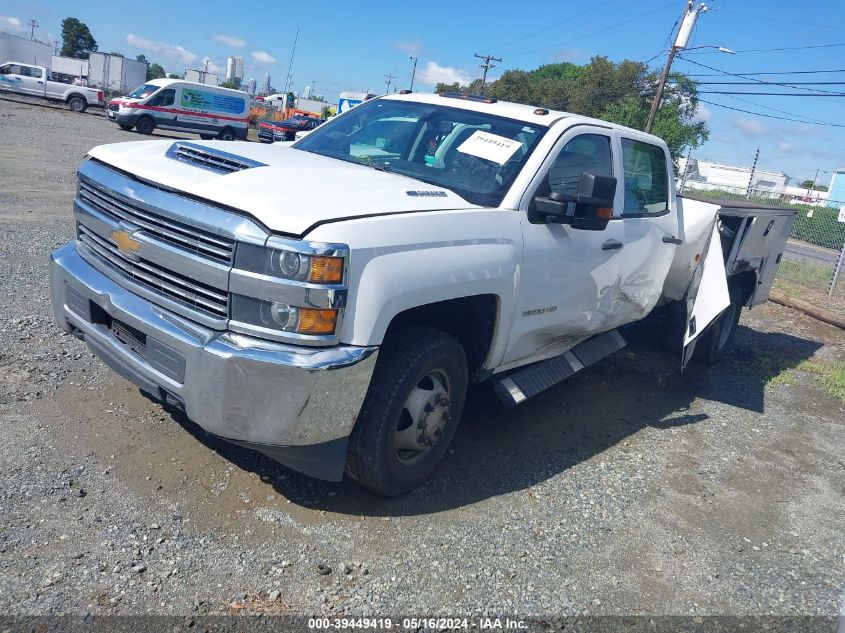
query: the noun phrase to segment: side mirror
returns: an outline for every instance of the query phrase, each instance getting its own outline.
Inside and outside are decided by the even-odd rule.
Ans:
[[[539,196],[535,198],[535,209],[529,215],[529,220],[533,223],[551,223],[570,224],[574,229],[585,230],[604,230],[612,215],[617,181],[615,177],[585,171],[581,175],[578,189],[576,194],[552,192],[547,196]]]

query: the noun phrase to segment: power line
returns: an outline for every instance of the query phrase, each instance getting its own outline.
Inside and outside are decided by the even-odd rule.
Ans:
[[[845,72],[845,69],[829,69],[825,70],[809,70],[789,71],[767,72],[752,72],[736,73],[736,76],[747,77],[747,76],[776,75],[807,74],[836,73]],[[708,77],[721,76],[725,74],[724,70],[717,73],[701,73],[685,74],[689,77]]]
[[[699,94],[712,94],[735,95],[746,95],[769,96],[795,97],[812,98],[837,97],[845,97],[845,93],[835,93],[831,92],[822,94],[808,94],[796,93],[774,92],[751,92],[747,91],[737,92],[711,91],[698,91]]]
[[[579,13],[570,16],[560,21],[541,29],[525,35],[497,46],[489,47],[495,50],[499,50],[507,47],[514,43],[521,41],[538,34],[548,31],[582,16],[615,0],[605,0]]]
[[[745,85],[760,85],[759,83],[752,81],[740,82],[734,81],[696,81],[696,84],[705,86],[718,85],[736,86]],[[830,81],[828,82],[790,82],[791,85],[845,85],[845,81]]]
[[[704,100],[699,98],[699,102],[730,110],[763,117],[793,122],[825,126],[830,127],[845,128],[845,124],[825,123],[818,123],[811,121],[784,117],[751,111]]]
[[[820,89],[816,89],[799,86],[794,86],[786,83],[770,82],[754,78],[750,76],[733,73],[688,59],[679,54],[678,55],[679,58],[689,63],[709,69],[726,75],[750,80],[756,83],[767,85],[773,85],[783,87],[789,87],[814,93],[821,93],[840,94],[835,92]]]
[[[790,112],[744,99],[740,97],[732,95],[725,95],[734,100],[746,103],[753,106],[799,118],[806,119],[808,120],[805,122],[812,122],[822,124],[836,125],[834,123]]]
[[[845,43],[834,43],[832,44],[812,45],[788,47],[765,48],[757,49],[737,49],[733,51],[736,53],[775,52],[797,50],[804,50],[821,48],[840,47],[845,46]],[[716,51],[703,51],[690,51],[690,53],[699,54],[712,54]]]
[[[589,33],[584,34],[566,41],[525,51],[513,53],[507,56],[514,57],[535,53],[553,48],[599,34],[630,23],[650,16],[672,6],[676,6],[677,3],[674,1],[651,11],[608,26]]]
[[[745,12],[722,9],[725,13],[728,13],[765,20],[782,22],[802,26],[809,26],[819,28],[830,28],[840,30],[845,29],[845,26],[841,26],[829,24],[823,24],[803,22],[786,18],[780,18],[769,15],[761,15]]]

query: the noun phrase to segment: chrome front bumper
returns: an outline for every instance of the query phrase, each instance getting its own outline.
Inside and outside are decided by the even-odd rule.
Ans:
[[[323,479],[339,480],[342,476],[347,442],[367,391],[378,351],[375,347],[338,346],[329,348],[308,348],[264,341],[235,333],[221,333],[193,323],[126,290],[86,262],[77,251],[74,241],[53,252],[50,263],[51,296],[56,319],[61,327],[85,340],[91,350],[113,369],[155,397],[183,406],[187,416],[211,433],[261,451],[295,469]],[[120,339],[113,326],[115,321],[145,336],[142,353]]]

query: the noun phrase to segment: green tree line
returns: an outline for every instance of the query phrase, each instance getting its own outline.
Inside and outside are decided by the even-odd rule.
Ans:
[[[557,63],[544,65],[531,71],[507,70],[500,78],[486,86],[484,94],[502,100],[516,102],[598,118],[636,129],[644,129],[658,76],[643,63],[629,60],[614,63],[604,56],[595,56],[587,64]],[[652,131],[665,140],[675,160],[689,149],[698,147],[708,139],[709,132],[705,122],[697,120],[698,96],[695,83],[680,74],[673,74],[672,82],[668,85]],[[459,84],[437,84],[436,92],[452,91],[477,94],[481,91],[480,79],[467,86]]]

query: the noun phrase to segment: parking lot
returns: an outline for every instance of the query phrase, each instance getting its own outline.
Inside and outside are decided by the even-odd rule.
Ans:
[[[693,365],[679,375],[679,358],[660,349],[648,324],[626,333],[630,347],[515,409],[506,411],[484,384],[471,391],[462,426],[443,466],[425,486],[398,499],[377,499],[352,483],[328,484],[303,477],[263,457],[209,436],[181,415],[148,400],[53,324],[47,289],[47,257],[73,235],[74,170],[91,146],[141,139],[99,117],[0,101],[0,425],[0,612],[7,614],[252,613],[463,615],[489,613],[532,615],[805,615],[835,617],[841,608],[845,581],[845,403],[836,397],[827,368],[845,359],[845,333],[771,302],[743,316],[738,348],[719,366]]]

